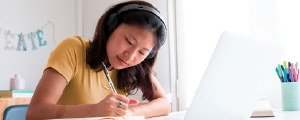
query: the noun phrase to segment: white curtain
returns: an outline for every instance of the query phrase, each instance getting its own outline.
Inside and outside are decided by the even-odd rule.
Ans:
[[[300,61],[300,55],[298,52],[298,47],[300,44],[300,1],[294,0],[212,0],[177,0],[176,3],[181,3],[177,10],[183,12],[176,12],[181,14],[176,16],[182,16],[178,21],[183,21],[183,29],[177,29],[177,34],[183,34],[181,38],[177,38],[178,58],[178,77],[179,83],[185,82],[185,84],[179,84],[179,110],[186,110],[189,106],[205,71],[211,56],[220,36],[223,31],[229,31],[257,38],[269,42],[278,42],[286,45],[287,47],[282,60],[293,62]],[[268,80],[269,84],[264,93],[264,95],[270,100],[272,108],[281,107],[281,100],[280,83],[275,71],[276,64],[274,66],[274,76]],[[181,23],[177,22],[177,26],[182,26]],[[189,71],[187,72],[179,72],[181,71]],[[184,48],[184,50],[179,50]]]

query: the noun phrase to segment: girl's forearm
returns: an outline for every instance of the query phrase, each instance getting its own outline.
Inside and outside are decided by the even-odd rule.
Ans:
[[[90,111],[93,106],[93,104],[72,105],[60,105],[44,103],[40,103],[33,106],[29,106],[33,108],[28,108],[28,110],[26,116],[26,120],[38,120],[47,119],[66,118],[76,118],[81,117],[79,118],[86,117],[91,117],[90,113],[92,112]]]
[[[145,118],[148,118],[157,116],[161,116],[168,115],[171,111],[171,105],[167,99],[165,98],[158,98],[154,100],[153,100],[148,103],[141,105],[135,106],[128,109],[132,110],[134,116],[145,116]]]

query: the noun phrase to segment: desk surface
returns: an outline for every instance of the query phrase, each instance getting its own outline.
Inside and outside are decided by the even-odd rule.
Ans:
[[[249,120],[300,120],[300,111],[283,111],[280,109],[273,109],[273,114],[274,112],[275,117],[268,117],[254,118],[250,118],[250,116],[249,115]],[[149,118],[145,120],[183,120],[186,113],[186,111],[183,111],[179,112],[173,112],[167,116],[164,116]],[[73,119],[69,119],[72,120],[95,120],[92,118],[83,118],[85,119],[80,118],[77,118]],[[67,120],[65,119],[50,119],[53,120]]]
[[[300,111],[283,111],[280,109],[273,109],[273,110],[275,117],[270,117],[254,118],[249,118],[249,120],[300,120]],[[164,116],[149,118],[145,120],[183,120],[184,118],[185,113],[186,115],[186,111],[183,111],[179,112],[173,112],[167,116]]]

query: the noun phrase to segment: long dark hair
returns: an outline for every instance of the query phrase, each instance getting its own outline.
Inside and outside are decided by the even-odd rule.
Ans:
[[[166,40],[167,32],[166,28],[164,24],[158,17],[153,14],[149,12],[143,11],[132,11],[122,14],[119,18],[119,24],[124,23],[130,25],[137,25],[152,32],[154,36],[155,44],[154,48],[152,50],[156,50],[156,54],[151,58],[145,59],[141,63],[131,67],[119,70],[117,75],[118,81],[118,88],[121,89],[129,95],[131,94],[135,94],[137,89],[135,88],[140,88],[143,93],[142,99],[153,100],[154,96],[153,92],[156,91],[156,86],[152,85],[151,79],[152,75],[155,75],[155,72],[153,71],[153,67],[156,60],[158,51],[160,47],[164,44],[165,40]],[[90,41],[91,46],[87,52],[87,62],[91,68],[98,71],[102,69],[101,64],[101,60],[108,66],[110,66],[107,56],[106,48],[106,44],[110,34],[112,34],[108,30],[106,23],[108,19],[110,14],[115,12],[122,7],[129,4],[133,4],[146,5],[157,10],[152,4],[142,1],[130,1],[126,2],[120,3],[109,8],[101,17],[97,24],[93,39],[93,41]]]

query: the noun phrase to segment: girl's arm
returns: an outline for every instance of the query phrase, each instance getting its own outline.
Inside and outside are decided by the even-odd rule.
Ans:
[[[148,103],[141,105],[135,106],[128,109],[127,114],[132,114],[128,116],[134,115],[132,116],[145,116],[145,118],[153,117],[158,116],[168,115],[171,111],[171,105],[167,98],[167,97],[164,92],[164,91],[154,76],[152,76],[152,82],[157,88],[156,92],[155,90],[154,93],[155,99],[151,101]]]
[[[126,114],[126,110],[128,109],[128,105],[129,99],[124,96],[112,93],[110,94],[103,100],[97,104],[92,104],[70,105],[56,105],[65,88],[67,83],[64,77],[55,70],[49,67],[44,73],[36,88],[35,92],[29,105],[26,117],[27,120],[40,120],[45,119],[66,118],[85,117],[108,116],[122,116]],[[123,108],[118,108],[119,100],[123,100]]]

